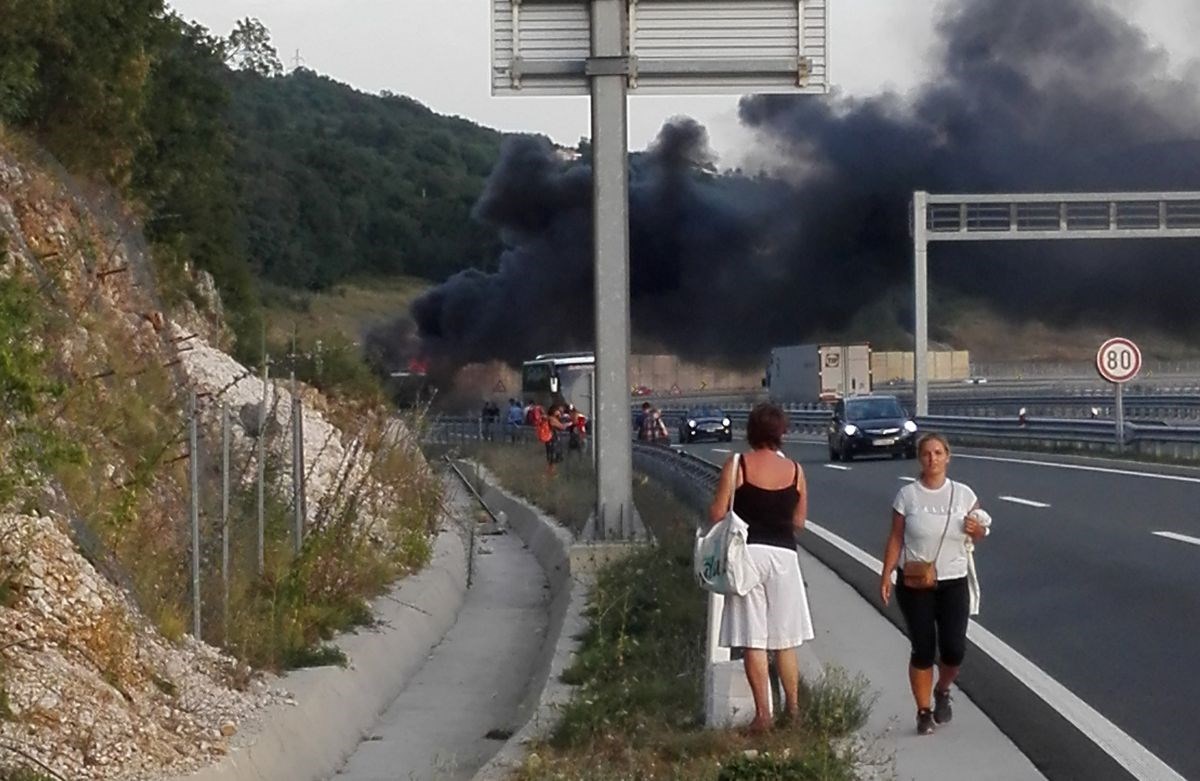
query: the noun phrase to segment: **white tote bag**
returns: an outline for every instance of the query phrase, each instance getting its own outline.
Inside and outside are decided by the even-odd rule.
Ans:
[[[970,537],[967,537],[965,546],[968,565],[969,615],[978,615],[980,611],[981,595],[981,589],[973,555],[974,545]],[[969,514],[975,516],[977,522],[986,529],[990,529],[992,518],[986,511],[981,508]]]
[[[718,594],[743,596],[758,585],[760,578],[747,549],[748,525],[734,513],[733,498],[736,488],[731,494],[729,508],[724,518],[713,526],[705,533],[702,528],[697,528],[694,552],[694,570],[697,581],[701,587]],[[735,475],[737,472],[739,455],[735,453],[733,463]]]

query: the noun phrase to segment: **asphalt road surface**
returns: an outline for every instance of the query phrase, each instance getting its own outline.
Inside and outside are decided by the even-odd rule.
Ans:
[[[993,533],[977,547],[976,559],[983,587],[982,610],[976,620],[1184,777],[1200,779],[1200,743],[1195,739],[1200,718],[1200,471],[1094,461],[1069,463],[1041,456],[1008,455],[964,450],[953,455],[950,476],[971,486],[994,518]],[[879,559],[890,524],[890,506],[897,490],[919,472],[916,461],[882,459],[830,465],[824,443],[788,443],[784,451],[804,466],[809,487],[809,518]],[[720,464],[736,443],[687,446],[690,452]]]

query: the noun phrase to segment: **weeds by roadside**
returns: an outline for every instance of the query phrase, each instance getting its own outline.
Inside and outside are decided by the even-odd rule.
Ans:
[[[548,471],[543,446],[539,443],[508,444],[484,442],[465,446],[459,451],[465,456],[476,459],[490,470],[506,489],[525,498],[577,534],[583,529],[592,511],[596,496],[595,477],[590,460],[582,454],[571,454],[556,466],[553,474]]]
[[[810,727],[822,734],[838,737],[851,734],[865,725],[878,693],[871,693],[869,680],[861,673],[852,676],[842,668],[834,666],[826,669],[822,677],[808,689],[804,706],[805,720]]]
[[[373,446],[369,469],[348,482],[309,529],[299,556],[293,553],[290,507],[278,496],[269,497],[267,508],[265,569],[261,577],[254,574],[255,524],[243,522],[236,527],[235,548],[244,552],[231,588],[231,618],[225,643],[234,653],[256,666],[274,669],[345,663],[342,653],[326,643],[337,633],[373,621],[366,601],[380,594],[399,577],[423,566],[431,554],[430,533],[440,510],[442,498],[440,482],[408,438],[383,435],[378,429],[396,425],[392,420],[378,418],[357,433],[357,438]],[[215,582],[211,582],[210,626],[221,626]],[[243,518],[253,518],[254,495],[248,490],[242,496]],[[367,524],[359,513],[370,506],[375,522]],[[390,495],[386,498],[370,495],[380,487]]]
[[[728,781],[791,779],[821,781],[848,781],[855,777],[855,748],[834,743],[871,705],[859,698],[859,689],[835,678],[810,701],[810,709],[819,723],[782,726],[763,736],[749,737],[737,731],[707,730],[702,723],[704,657],[705,593],[696,587],[691,570],[691,541],[695,514],[658,485],[639,476],[635,483],[635,499],[642,517],[658,541],[603,569],[598,575],[588,609],[590,624],[575,665],[563,677],[578,688],[551,738],[534,746],[516,777],[522,781],[600,781],[674,779]]]

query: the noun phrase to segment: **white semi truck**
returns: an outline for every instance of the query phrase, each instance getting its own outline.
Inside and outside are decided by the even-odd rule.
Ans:
[[[870,348],[868,343],[850,344],[811,344],[775,347],[770,352],[764,384],[773,403],[812,403],[868,393],[872,390]]]

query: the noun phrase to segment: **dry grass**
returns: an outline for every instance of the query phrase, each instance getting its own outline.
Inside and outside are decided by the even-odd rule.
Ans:
[[[466,446],[464,454],[477,459],[493,473],[506,489],[525,498],[577,534],[583,529],[593,510],[596,493],[594,472],[588,459],[578,453],[567,458],[552,471],[547,468],[544,446],[539,443],[521,443],[510,445],[493,443]]]
[[[428,281],[407,277],[382,277],[349,281],[322,292],[301,291],[268,286],[264,291],[264,319],[267,324],[268,342],[282,344],[291,340],[293,326],[299,340],[309,344],[316,339],[328,339],[337,335],[351,342],[358,341],[366,328],[386,322],[401,314],[407,313],[409,304],[431,286]]]

